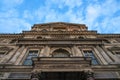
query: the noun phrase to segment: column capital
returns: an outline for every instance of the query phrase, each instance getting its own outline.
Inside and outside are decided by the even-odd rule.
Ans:
[[[39,72],[36,70],[32,72],[31,75],[31,80],[39,80],[40,78],[41,72]]]
[[[89,71],[85,73],[88,75],[87,76],[87,80],[95,80],[94,77],[94,73],[90,71]]]

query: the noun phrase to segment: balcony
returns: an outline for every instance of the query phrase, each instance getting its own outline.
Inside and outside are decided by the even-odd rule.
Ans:
[[[53,72],[57,71],[61,72],[62,71],[69,71],[67,72],[72,71],[80,71],[87,70],[85,71],[91,70],[91,66],[90,68],[91,64],[91,58],[89,57],[68,57],[70,58],[66,57],[55,57],[57,58],[53,57],[55,58],[51,57],[36,57],[38,58],[33,58],[33,62],[34,70],[40,71],[45,72],[43,71],[48,72],[46,71],[50,72],[55,71]]]

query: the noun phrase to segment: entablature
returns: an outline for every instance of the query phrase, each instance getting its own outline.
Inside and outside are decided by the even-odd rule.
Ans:
[[[108,71],[112,71],[110,72],[115,71],[120,71],[120,66],[118,65],[99,65],[95,66],[91,66],[91,67],[93,70],[94,71],[101,71],[99,72]]]
[[[22,37],[24,36],[20,33],[21,34],[0,34],[0,38],[15,38],[13,39],[17,38],[17,39]]]
[[[37,58],[33,58],[33,62],[34,70],[36,70],[41,71],[39,70],[44,71],[74,71],[75,70],[80,71],[87,70],[91,70],[90,65],[91,67],[91,58],[89,57],[68,57],[70,58],[64,57],[55,57],[57,58],[53,57],[55,58],[51,57],[35,57]]]
[[[91,35],[96,35],[97,33],[97,31],[50,31],[42,32],[38,31],[40,32],[36,31],[23,31],[23,34],[26,35],[31,35],[29,34],[34,35],[44,35],[49,34],[49,35],[62,34],[60,35],[68,34],[73,35],[71,34],[78,35],[76,34],[83,35],[88,35],[86,34]]]
[[[65,40],[61,39],[50,39],[52,40],[48,39],[21,39],[17,41],[19,42],[15,43],[18,45],[23,44],[23,45],[32,44],[30,45],[35,44],[47,45],[56,44],[73,44],[71,45],[75,44],[78,45],[85,44],[92,45],[92,44],[96,45],[100,45],[104,43],[102,41],[101,39],[75,39],[77,40],[73,39],[65,39],[67,40],[63,39]]]
[[[97,34],[97,37],[100,38],[120,38],[120,34]]]
[[[31,72],[33,70],[33,66],[28,66],[16,65],[4,64],[0,64],[0,72]]]

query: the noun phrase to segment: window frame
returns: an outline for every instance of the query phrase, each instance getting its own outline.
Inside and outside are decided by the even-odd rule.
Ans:
[[[117,51],[118,50],[114,51],[115,57],[116,55],[119,59],[120,57],[120,51],[119,50]]]
[[[4,51],[0,51],[0,58],[1,58],[8,54],[9,51]],[[1,55],[1,52],[2,52],[3,55]]]
[[[25,65],[25,66],[31,66],[32,65],[32,59],[33,57],[32,57],[34,55],[30,54],[30,51],[37,51],[37,56],[36,57],[39,57],[39,52],[41,51],[37,49],[31,49],[27,51],[27,55],[25,57],[24,61],[23,61],[23,65]],[[31,62],[31,64],[25,64],[26,63],[26,61],[30,61]],[[36,54],[36,53],[33,53],[33,54]],[[31,57],[30,56],[31,56]],[[29,58],[30,57],[30,58]]]
[[[94,65],[99,65],[100,63],[94,51],[90,49],[82,49],[83,56],[86,57],[91,57],[92,61],[91,59],[91,64]],[[88,52],[87,54],[90,56],[85,56],[85,52],[83,51],[90,51],[92,54],[92,58],[91,56]],[[95,63],[92,62],[95,61]]]

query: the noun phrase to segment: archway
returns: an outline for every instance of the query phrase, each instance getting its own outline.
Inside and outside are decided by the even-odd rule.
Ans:
[[[70,57],[70,53],[66,50],[62,49],[59,49],[55,50],[52,54],[53,57]]]

